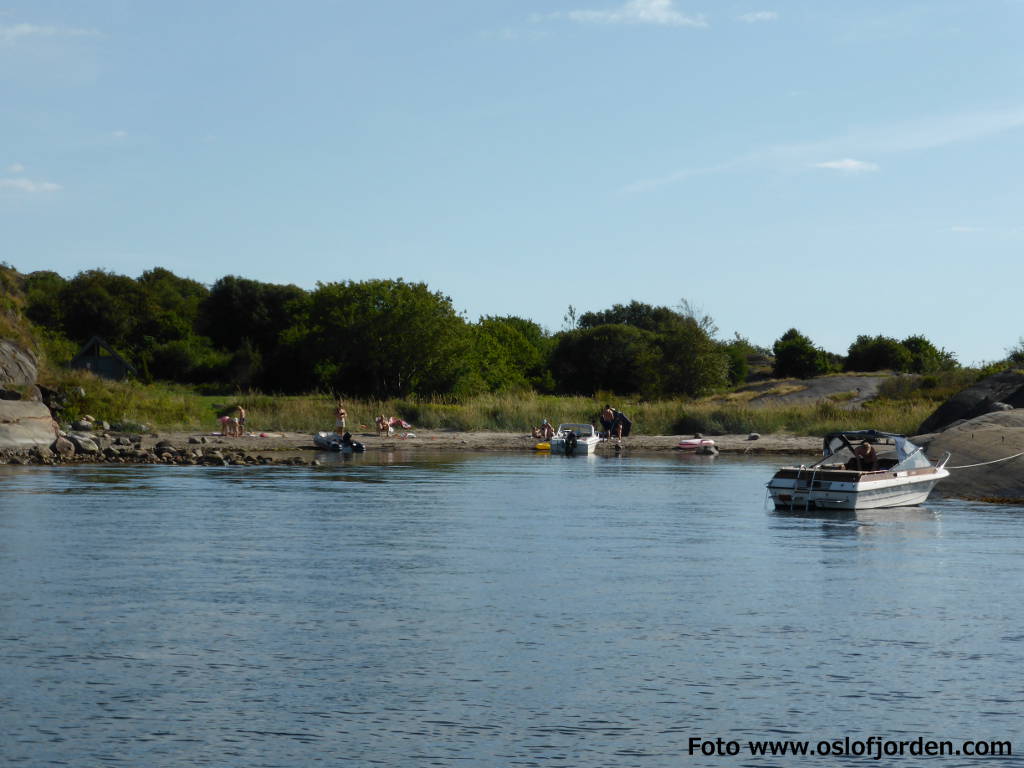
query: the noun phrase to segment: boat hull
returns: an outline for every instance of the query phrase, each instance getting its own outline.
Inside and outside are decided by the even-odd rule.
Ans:
[[[582,438],[577,441],[574,455],[589,455],[594,454],[600,439],[594,439]],[[565,454],[565,440],[557,437],[550,440],[550,452],[553,454]]]
[[[801,471],[780,470],[768,485],[769,492],[777,509],[812,509],[853,510],[913,506],[924,503],[937,482],[950,474],[945,469],[934,468],[923,470],[900,472],[838,473]]]

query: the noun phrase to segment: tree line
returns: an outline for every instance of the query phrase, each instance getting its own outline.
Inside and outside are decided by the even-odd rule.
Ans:
[[[858,337],[845,358],[822,351],[795,328],[789,331],[769,350],[759,348],[737,334],[732,340],[719,340],[714,322],[685,302],[674,308],[634,302],[580,315],[570,306],[564,330],[552,333],[529,319],[513,316],[485,316],[473,323],[454,308],[451,298],[422,284],[389,279],[320,283],[312,290],[225,275],[210,287],[157,267],[136,278],[90,269],[67,279],[49,270],[21,276],[24,313],[41,331],[51,357],[66,361],[93,335],[98,335],[133,363],[141,378],[286,393],[321,391],[380,397],[441,394],[459,397],[510,390],[589,395],[602,391],[653,397],[708,394],[746,381],[752,362],[774,360],[773,375],[806,377],[837,370],[909,370],[923,372],[956,366],[955,358],[918,335],[900,342],[882,337]]]

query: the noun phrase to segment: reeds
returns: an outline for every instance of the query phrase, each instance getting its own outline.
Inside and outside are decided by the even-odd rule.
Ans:
[[[541,395],[529,392],[482,395],[463,400],[443,397],[387,400],[343,398],[348,414],[349,431],[373,431],[376,416],[399,416],[419,429],[475,431],[527,432],[546,418],[556,424],[563,422],[598,423],[598,414],[606,402],[628,414],[637,433],[675,435],[699,432],[706,434],[784,433],[802,435],[821,435],[833,430],[867,428],[910,434],[936,408],[933,400],[875,400],[851,411],[830,400],[798,405],[767,405],[752,407],[745,401],[730,402],[719,399],[645,401],[617,398],[602,392],[596,397]],[[105,381],[85,372],[69,372],[59,384],[66,392],[80,386],[86,395],[73,397],[64,418],[71,420],[87,413],[112,423],[144,424],[158,430],[218,430],[217,417],[240,404],[247,410],[249,428],[258,431],[283,431],[312,432],[333,428],[336,397],[321,393],[297,396],[279,396],[252,392],[229,395],[200,395],[185,387]]]

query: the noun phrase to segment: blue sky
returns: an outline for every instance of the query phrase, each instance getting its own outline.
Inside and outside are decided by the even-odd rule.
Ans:
[[[445,292],[467,316],[516,314],[558,331],[569,303],[582,312],[633,300],[673,306],[685,299],[714,317],[724,339],[737,332],[766,347],[793,325],[828,350],[843,353],[857,334],[924,335],[969,363],[999,358],[1024,335],[1020,306],[1024,228],[1024,55],[1024,0],[897,2],[620,0],[395,2],[145,2],[138,0],[4,0],[0,13],[0,258],[24,272],[49,268],[67,276],[95,266],[134,276],[156,265],[210,284],[225,273],[313,288],[317,282],[400,276]]]

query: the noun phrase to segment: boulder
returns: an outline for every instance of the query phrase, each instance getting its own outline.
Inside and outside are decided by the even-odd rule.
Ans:
[[[48,447],[53,443],[56,436],[50,411],[40,402],[22,400],[14,401],[0,400],[0,450],[28,450],[36,446]]]
[[[919,426],[918,433],[940,432],[959,420],[969,420],[1006,406],[1014,408],[1024,408],[1024,372],[1009,370],[990,376],[958,393],[944,403]]]
[[[939,433],[913,438],[916,443],[926,447],[928,457],[939,461],[947,451],[952,455],[949,461],[950,476],[936,484],[936,494],[966,498],[997,500],[1009,499],[1024,501],[1024,456],[1004,461],[1000,460],[1024,451],[1024,409],[1015,409],[988,413],[949,427]]]
[[[58,437],[51,445],[50,447],[53,452],[65,459],[70,458],[75,455],[75,447],[73,442],[64,437]]]
[[[33,354],[8,339],[0,339],[0,385],[27,386],[35,385],[37,374],[37,367],[36,360]]]
[[[68,438],[74,445],[78,453],[91,454],[99,453],[100,448],[92,438],[83,434],[73,433],[69,433]]]

